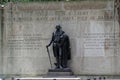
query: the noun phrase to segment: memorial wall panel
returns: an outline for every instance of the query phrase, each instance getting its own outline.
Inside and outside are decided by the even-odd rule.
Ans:
[[[54,31],[55,31],[55,27],[58,23],[59,24],[61,25],[63,30],[69,35],[70,39],[71,47],[72,59],[69,63],[70,66],[75,74],[89,74],[87,75],[94,74],[98,75],[102,74],[111,75],[115,74],[119,74],[120,70],[117,69],[120,67],[119,52],[120,52],[119,37],[119,26],[117,21],[115,12],[114,7],[114,0],[109,0],[111,1],[93,1],[67,2],[53,3],[55,2],[41,3],[12,3],[6,6],[5,9],[5,19],[4,44],[5,42],[4,49],[4,74],[19,74],[23,75],[26,74],[33,75],[42,74],[46,74],[48,69],[50,68],[50,65],[47,52],[46,50],[46,46],[49,42],[51,38],[53,30]],[[53,65],[55,61],[52,52],[52,47],[49,47],[52,59],[52,63]]]

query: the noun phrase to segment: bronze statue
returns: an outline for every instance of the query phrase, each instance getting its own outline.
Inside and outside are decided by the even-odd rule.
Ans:
[[[68,60],[70,60],[71,57],[70,52],[70,45],[69,38],[62,29],[63,28],[59,25],[56,26],[56,30],[57,31],[53,32],[51,41],[50,42],[46,47],[49,47],[52,43],[53,47],[53,52],[56,59],[56,64],[55,62],[56,69],[60,69],[67,68],[67,64]]]

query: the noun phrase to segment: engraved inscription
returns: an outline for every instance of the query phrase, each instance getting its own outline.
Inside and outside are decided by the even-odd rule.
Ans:
[[[92,20],[96,21],[107,20],[113,20],[114,18],[113,10],[95,10],[91,11],[87,10],[81,11],[82,10],[67,11],[59,11],[53,10],[55,11],[51,11],[47,10],[49,11],[37,11],[33,13],[27,13],[29,12],[25,13],[27,12],[22,13],[14,12],[14,17],[13,15],[12,19],[10,18],[12,17],[8,17],[7,20],[11,20],[15,21],[13,22],[26,22],[31,21],[29,22],[36,21],[43,22],[48,21],[48,22],[63,21],[88,21]],[[28,15],[25,15],[26,14]],[[37,16],[34,16],[35,15]]]
[[[39,36],[41,36],[41,34],[25,34],[23,35],[9,35],[8,39],[7,43],[8,41],[7,45],[8,44],[9,49],[14,50],[39,50],[42,46],[42,40],[45,40]]]
[[[119,34],[117,33],[86,33],[83,35],[84,39],[84,48],[87,49],[112,49],[117,48],[115,43],[118,43],[119,39]]]

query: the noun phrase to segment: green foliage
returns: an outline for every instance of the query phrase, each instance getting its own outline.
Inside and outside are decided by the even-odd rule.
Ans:
[[[47,2],[47,1],[68,1],[68,0],[0,0],[0,4],[4,4],[9,2]],[[69,1],[85,1],[85,0],[69,0]],[[88,1],[91,1],[91,0],[88,0]],[[97,1],[97,0],[94,0],[94,1]],[[102,1],[102,0],[101,0]],[[103,1],[104,1],[104,0]],[[106,1],[106,0],[105,0]]]
[[[65,1],[63,0],[0,0],[0,3],[4,3],[11,2],[36,2],[41,1],[39,2],[44,1]]]
[[[0,4],[3,4],[9,2],[35,2],[48,1],[60,1],[58,0],[0,0]],[[61,0],[63,1],[65,0]]]
[[[0,0],[0,4],[3,4],[9,2],[41,2],[54,1],[67,1],[65,0]],[[68,0],[71,1],[80,1],[78,0]]]

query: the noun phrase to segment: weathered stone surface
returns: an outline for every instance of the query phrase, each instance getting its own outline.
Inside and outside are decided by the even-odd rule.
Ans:
[[[46,74],[48,70],[50,67],[50,65],[46,49],[45,47],[49,42],[51,38],[52,32],[56,29],[54,29],[57,24],[60,24],[63,28],[64,31],[68,34],[70,38],[71,46],[72,59],[69,63],[70,66],[72,70],[75,74],[85,74],[92,75],[90,74],[107,75],[111,75],[115,74],[119,75],[120,71],[119,69],[120,65],[120,53],[119,55],[120,49],[119,34],[120,30],[119,29],[119,25],[116,18],[115,19],[116,15],[114,12],[114,0],[110,0],[112,1],[88,1],[74,2],[64,2],[56,3],[52,2],[44,3],[14,3],[8,4],[5,8],[5,12],[4,17],[5,15],[4,34],[4,49],[3,62],[4,64],[2,69],[4,74],[15,74],[26,75],[24,74],[33,75],[37,75]],[[52,59],[52,65],[55,61],[52,52],[52,47],[49,47]]]
[[[2,55],[1,51],[2,53],[1,48],[1,28],[2,24],[1,26],[2,22],[1,20],[2,18],[2,13],[1,15],[2,9],[1,5],[0,8],[0,64],[2,64]],[[0,66],[0,74],[2,74],[2,66]]]

